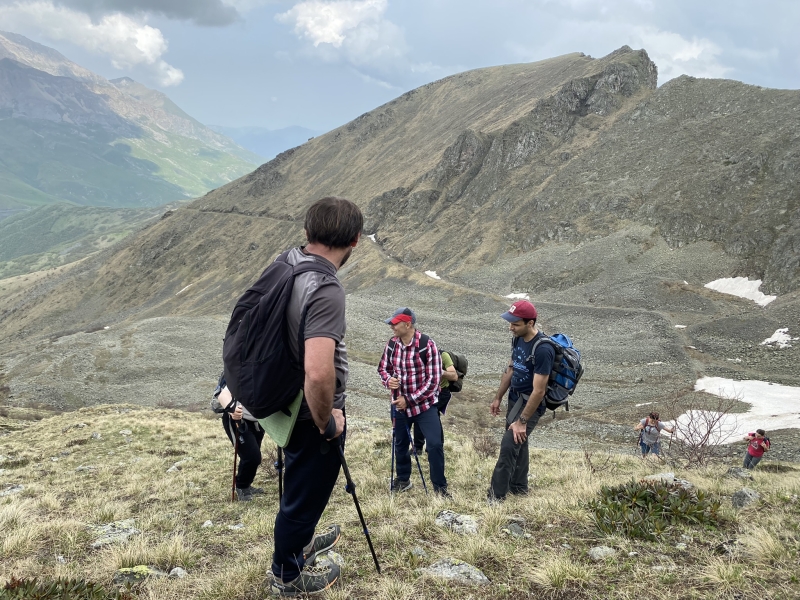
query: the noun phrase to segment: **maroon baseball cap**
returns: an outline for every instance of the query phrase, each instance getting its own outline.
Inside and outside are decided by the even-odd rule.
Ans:
[[[502,318],[511,323],[521,320],[531,320],[537,318],[537,311],[533,304],[526,300],[518,300],[510,307],[508,311],[502,314]]]

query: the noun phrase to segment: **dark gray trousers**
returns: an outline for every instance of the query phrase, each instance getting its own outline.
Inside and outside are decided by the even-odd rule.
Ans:
[[[527,435],[525,441],[520,444],[515,444],[513,434],[509,428],[509,415],[513,412],[520,414],[524,408],[526,399],[521,398],[517,392],[510,390],[506,420],[506,431],[501,442],[499,456],[492,475],[489,496],[501,500],[509,493],[523,495],[528,493],[529,452],[528,447],[528,438],[536,426],[540,417],[547,411],[543,402],[528,421],[526,429]],[[522,407],[519,411],[515,410],[517,402],[523,402]]]

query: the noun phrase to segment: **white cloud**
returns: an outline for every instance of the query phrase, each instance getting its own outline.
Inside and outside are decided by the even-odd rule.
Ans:
[[[309,42],[308,52],[316,58],[328,62],[344,62],[350,65],[368,82],[390,89],[398,89],[395,78],[419,72],[435,72],[438,68],[429,63],[416,65],[408,58],[409,50],[403,30],[385,17],[389,0],[307,0],[298,3],[289,10],[275,16],[278,22],[291,26],[299,39]]]
[[[724,78],[732,69],[723,65],[718,59],[723,50],[709,39],[693,37],[688,39],[677,33],[663,30],[650,26],[637,26],[632,28],[629,45],[646,48],[650,57],[659,67],[659,84],[684,74],[705,78]]]
[[[18,2],[12,5],[0,6],[0,20],[7,29],[37,29],[44,37],[57,41],[68,41],[94,53],[107,55],[115,68],[122,70],[139,65],[149,66],[161,84],[167,86],[179,84],[183,79],[182,71],[167,63],[162,57],[167,51],[168,43],[159,29],[147,25],[144,21],[118,13],[107,14],[95,22],[87,14],[45,1],[26,3]]]
[[[276,16],[277,21],[284,23],[294,23],[294,30],[296,34],[311,41],[315,47],[323,43],[332,45],[337,48],[341,47],[347,38],[356,34],[359,27],[365,26],[369,29],[380,23],[383,14],[388,6],[388,0],[343,0],[335,1],[309,0],[299,3],[289,10]]]

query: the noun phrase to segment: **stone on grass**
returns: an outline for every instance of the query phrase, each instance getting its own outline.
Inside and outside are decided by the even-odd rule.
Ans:
[[[169,577],[174,578],[183,578],[189,575],[187,571],[180,567],[174,567],[169,573]]]
[[[527,538],[531,537],[530,534],[526,534],[522,526],[521,526],[516,522],[509,522],[505,527],[501,529],[501,532],[507,535],[518,538]]]
[[[201,528],[206,528],[213,527],[213,522],[210,520],[206,520],[201,526]]]
[[[2,491],[0,491],[0,497],[10,496],[11,495],[20,493],[24,490],[24,486],[20,484],[14,485],[9,485]]]
[[[733,494],[732,499],[732,503],[735,508],[743,508],[759,500],[760,496],[757,492],[749,488],[743,488]]]
[[[91,547],[96,549],[107,545],[124,542],[130,537],[142,533],[138,529],[134,527],[135,519],[127,519],[98,526],[90,526],[90,529],[99,537],[92,543]]]
[[[75,470],[75,472],[92,472],[97,470],[97,467],[90,465],[79,465]]]
[[[613,548],[606,546],[598,546],[592,548],[588,551],[588,555],[591,560],[596,562],[600,562],[605,560],[615,555],[617,551]]]
[[[126,568],[121,568],[117,570],[112,580],[115,585],[123,586],[128,585],[133,586],[141,583],[149,577],[164,577],[168,574],[153,567],[145,565],[137,565],[137,566]]]
[[[753,476],[748,470],[741,467],[732,467],[727,470],[726,475],[728,477],[749,480],[753,480]]]
[[[167,468],[167,473],[173,473],[177,472],[181,470],[183,465],[190,461],[191,461],[191,457],[188,457],[175,463],[168,469]]]
[[[91,436],[91,438],[97,440],[102,439],[102,437],[100,433],[98,432],[93,432]]]
[[[411,554],[415,557],[422,559],[427,558],[427,553],[423,548],[419,546],[415,546],[411,551]]]
[[[132,431],[128,429],[124,429],[120,431],[119,434],[123,436],[130,436],[132,435]]]
[[[685,551],[687,548],[687,544],[682,542],[675,544],[675,548],[680,551]]]
[[[668,484],[672,483],[675,479],[675,474],[672,472],[666,472],[645,476],[642,480],[649,481],[661,481]]]
[[[239,524],[232,525],[228,525],[227,528],[231,530],[239,530],[244,529],[245,525],[242,523],[237,523]]]
[[[464,535],[473,535],[477,534],[477,522],[474,517],[467,515],[462,515],[449,510],[443,510],[436,515],[435,522],[436,526],[445,527],[451,529],[454,533],[458,533]]]
[[[678,478],[676,478],[674,472],[665,472],[647,476],[642,479],[645,481],[659,481],[669,485],[676,484],[687,490],[694,488],[693,484],[687,480]]]
[[[417,569],[415,573],[428,575],[435,577],[469,585],[487,585],[491,582],[480,570],[465,562],[454,558],[444,558],[433,563],[430,567]]]

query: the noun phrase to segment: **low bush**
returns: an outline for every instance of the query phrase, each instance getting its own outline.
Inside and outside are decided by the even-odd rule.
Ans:
[[[30,579],[18,579],[13,577],[0,591],[0,599],[5,600],[17,599],[34,600],[129,600],[133,597],[126,591],[109,592],[97,584],[77,579],[65,579],[61,578],[51,581],[40,581],[36,578]]]
[[[602,532],[608,534],[622,534],[628,537],[652,540],[665,533],[672,527],[681,524],[699,526],[716,527],[719,522],[720,503],[701,491],[687,490],[677,483],[669,484],[659,481],[632,481],[615,487],[604,486],[600,492],[600,498],[589,501],[589,507],[592,512],[596,526]]]

